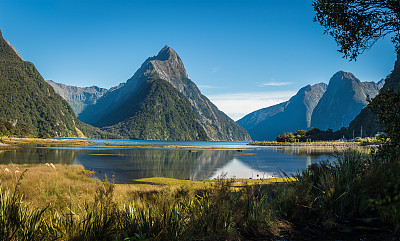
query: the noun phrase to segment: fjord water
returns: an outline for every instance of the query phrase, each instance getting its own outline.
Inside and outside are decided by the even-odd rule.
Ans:
[[[151,177],[165,177],[181,179],[201,180],[212,179],[226,172],[226,177],[247,178],[259,178],[280,177],[282,171],[290,175],[312,164],[324,160],[333,160],[334,149],[321,149],[298,147],[256,147],[248,146],[246,142],[181,142],[159,141],[113,140],[104,140],[110,143],[105,146],[76,146],[72,145],[56,146],[30,146],[17,150],[0,152],[0,164],[43,164],[47,163],[62,164],[81,164],[88,170],[96,171],[96,177],[102,179],[106,173],[108,177],[115,175],[115,183],[132,183],[135,179]],[[209,147],[228,148],[230,149],[165,148],[161,146],[186,146]]]

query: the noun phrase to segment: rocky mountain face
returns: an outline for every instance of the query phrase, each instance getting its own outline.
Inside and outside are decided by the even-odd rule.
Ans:
[[[202,94],[194,83],[189,79],[181,59],[172,48],[166,46],[155,56],[147,59],[137,71],[126,83],[123,87],[108,92],[104,95],[94,104],[89,106],[79,115],[79,119],[90,124],[110,130],[114,131],[126,136],[130,135],[131,131],[127,130],[121,132],[117,130],[126,127],[128,123],[132,124],[135,117],[143,113],[137,111],[153,109],[153,114],[158,116],[159,125],[161,129],[168,132],[168,128],[174,128],[171,126],[167,128],[168,124],[169,119],[165,117],[163,112],[155,113],[155,108],[150,105],[159,105],[161,109],[173,112],[172,108],[180,108],[186,106],[185,101],[180,98],[175,98],[179,93],[183,95],[190,105],[196,120],[206,134],[206,139],[213,140],[250,140],[249,134],[231,119],[222,112]],[[142,94],[144,90],[151,89],[158,89],[155,85],[164,85],[159,89],[171,91],[171,96],[164,91],[147,92],[152,94],[149,99],[159,99],[158,103],[142,102],[148,97]],[[189,109],[178,118],[184,118],[181,120],[175,119],[175,121],[182,123],[186,120],[191,120],[191,114]],[[161,95],[169,99],[169,106],[163,106],[166,102],[156,96]],[[156,139],[168,139],[169,134],[163,135],[156,135]],[[199,137],[203,138],[203,135],[199,129],[194,129]],[[135,138],[144,139],[148,137],[135,135]],[[193,136],[197,134],[191,133],[186,137]],[[137,103],[144,103],[139,107],[137,107]],[[174,127],[176,131],[184,131]],[[192,123],[187,126],[193,126],[196,125]],[[145,120],[140,123],[146,123]],[[149,118],[155,120],[153,117]],[[144,129],[144,127],[137,128]]]
[[[360,112],[367,104],[367,97],[374,98],[385,83],[386,87],[385,81],[391,83],[391,79],[382,80],[378,83],[372,82],[362,82],[356,78],[353,74],[347,72],[339,71],[330,80],[328,85],[322,83],[311,86],[309,85],[303,88],[294,96],[289,101],[253,112],[242,118],[237,123],[243,126],[250,134],[253,139],[258,140],[274,140],[279,135],[285,132],[294,132],[302,129],[306,130],[314,127],[323,130],[331,129],[336,130],[349,126],[349,124]],[[367,111],[363,110],[358,121],[376,133],[376,127],[370,127],[372,125],[369,119],[372,114]]]
[[[46,82],[52,86],[56,93],[65,99],[70,105],[74,111],[76,115],[79,115],[82,111],[87,105],[95,104],[97,100],[101,97],[106,93],[107,93],[108,89],[102,88],[95,86],[80,88],[82,87],[71,86],[60,83],[57,83],[51,80],[46,80]]]
[[[121,120],[115,119],[116,124],[109,126],[103,127],[103,130],[131,139],[162,140],[200,141],[207,140],[207,136],[201,125],[197,122],[191,105],[186,97],[175,89],[167,82],[161,79],[157,79],[150,82],[145,83],[136,94],[127,99],[125,103],[118,108],[112,110],[110,115],[115,116],[119,116],[123,115],[127,107],[129,107],[130,116]]]
[[[347,72],[339,71],[330,80],[327,89],[315,108],[312,114],[311,121],[311,126],[323,130],[331,129],[333,130],[337,130],[348,126],[351,121],[356,117],[367,104],[367,97],[374,98],[379,92],[379,86],[383,83],[367,82],[362,82],[351,73]]]
[[[24,126],[25,134],[39,136],[44,133],[58,137],[76,137],[83,136],[75,124],[78,122],[72,109],[64,99],[56,93],[50,85],[45,82],[40,74],[31,62],[23,61],[21,57],[11,45],[4,40],[0,30],[0,91],[1,95],[0,102],[0,120],[4,123],[11,123],[14,127]]]
[[[7,44],[8,44],[21,60],[23,60],[22,56],[21,56],[15,47],[7,40],[6,39]]]
[[[350,122],[347,133],[350,138],[354,132],[356,136],[360,136],[361,132],[361,127],[363,130],[363,136],[374,136],[377,132],[382,131],[382,127],[376,122],[376,115],[367,108],[365,108]],[[392,89],[400,91],[400,56],[399,54],[395,63],[393,71],[389,74],[385,80],[380,82],[382,85],[384,82],[382,89]]]
[[[311,124],[311,116],[314,109],[325,92],[327,88],[326,83],[321,83],[314,85],[308,85],[299,90],[296,95],[291,98],[290,100],[273,106],[258,110],[249,114],[236,122],[244,127],[250,134],[254,140],[275,140],[278,135],[284,132],[290,132],[302,129],[308,129]]]

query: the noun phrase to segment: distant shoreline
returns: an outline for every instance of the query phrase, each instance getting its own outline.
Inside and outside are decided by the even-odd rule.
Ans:
[[[182,145],[173,145],[169,144],[163,145],[113,145],[108,141],[101,140],[97,140],[73,139],[52,139],[30,138],[26,138],[4,137],[0,137],[4,141],[4,145],[10,149],[14,148],[15,149],[20,148],[19,145],[44,145],[42,146],[51,145],[65,145],[88,146],[94,146],[114,148],[151,148],[158,149],[162,148],[173,149],[188,149],[186,150],[195,149],[201,149],[224,150],[242,150],[243,148],[220,147],[208,146],[196,146],[192,145],[188,146]]]
[[[359,142],[339,142],[334,141],[330,142],[252,142],[248,143],[248,145],[255,146],[286,146],[297,147],[295,146],[302,147],[348,147],[361,146],[363,145]]]
[[[126,148],[158,148],[181,149],[203,149],[226,150],[233,150],[244,149],[242,148],[219,147],[207,146],[199,146],[191,145],[189,146],[179,145],[113,145],[108,141],[101,140],[69,139],[52,139],[30,138],[1,137],[0,138],[5,142],[0,144],[0,150],[18,149],[20,145],[66,145],[89,146],[113,147]],[[330,142],[326,141],[326,142],[256,142],[251,142],[247,144],[248,146],[261,147],[259,146],[284,147],[351,147],[364,146],[364,144],[357,142],[344,142],[334,141]]]
[[[89,140],[81,139],[83,140],[69,139],[53,139],[31,138],[27,138],[7,137],[1,137],[0,139],[2,139],[6,145],[10,146],[25,145],[61,145],[65,144],[72,145],[80,145],[84,146],[93,145],[107,145],[108,141],[94,140]]]

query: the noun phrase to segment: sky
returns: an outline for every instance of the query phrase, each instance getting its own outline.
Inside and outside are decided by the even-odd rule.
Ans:
[[[389,37],[378,41],[371,49],[360,55],[356,62],[342,58],[339,48],[331,36],[324,34],[324,29],[317,23],[313,21],[314,13],[311,0],[127,0],[0,0],[0,27],[4,38],[13,44],[25,60],[33,62],[44,79],[81,87],[96,85],[105,88],[113,87],[129,79],[147,58],[155,55],[166,45],[172,47],[182,59],[190,79],[197,84],[203,94],[216,104],[218,108],[236,120],[253,111],[285,101],[297,92],[301,87],[322,82],[328,83],[333,74],[340,70],[351,72],[362,81],[378,81],[388,75],[393,68],[396,55]]]

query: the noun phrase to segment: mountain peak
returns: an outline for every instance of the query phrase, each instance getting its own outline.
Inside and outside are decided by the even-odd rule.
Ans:
[[[174,49],[173,49],[167,45],[165,45],[160,51],[156,57],[154,58],[161,61],[163,61],[171,59],[175,59],[179,58],[179,57]]]
[[[174,85],[175,81],[181,82],[182,79],[187,79],[188,77],[184,65],[182,61],[174,49],[166,45],[166,46],[162,48],[158,55],[150,58],[146,62],[150,62],[153,69],[158,76],[160,78],[169,82]],[[145,62],[145,67],[147,65]],[[181,90],[179,87],[177,89]]]
[[[341,70],[339,71],[336,73],[335,73],[333,77],[338,77],[342,79],[344,78],[351,79],[358,79],[350,72],[346,72]]]

